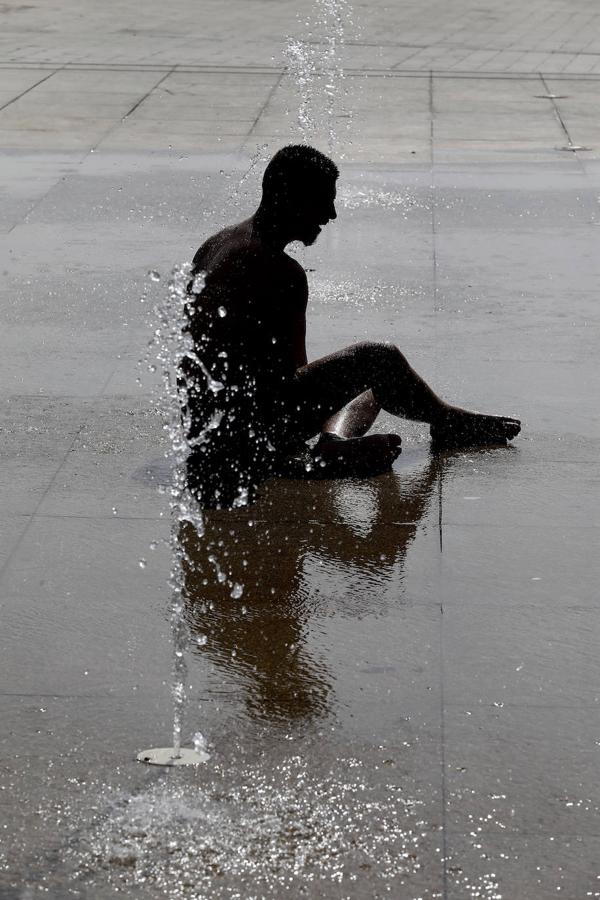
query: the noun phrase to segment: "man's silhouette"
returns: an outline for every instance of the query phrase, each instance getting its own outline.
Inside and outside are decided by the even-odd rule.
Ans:
[[[443,444],[476,444],[504,442],[519,433],[520,423],[516,419],[478,414],[444,403],[411,367],[400,350],[392,343],[361,342],[308,364],[305,345],[308,287],[304,268],[284,251],[291,241],[313,244],[324,225],[336,218],[335,204],[338,169],[332,161],[313,147],[292,144],[277,152],[264,171],[262,200],[251,218],[220,231],[205,242],[194,256],[193,275],[204,274],[204,288],[195,294],[195,281],[190,284],[189,327],[198,360],[188,359],[182,368],[187,387],[187,410],[193,422],[189,434],[194,449],[188,463],[189,484],[205,505],[228,505],[242,499],[268,474],[278,471],[311,437],[320,436],[313,454],[319,470],[334,475],[376,473],[388,469],[400,452],[401,440],[397,434],[366,434],[381,409],[400,417],[429,423],[433,441]]]

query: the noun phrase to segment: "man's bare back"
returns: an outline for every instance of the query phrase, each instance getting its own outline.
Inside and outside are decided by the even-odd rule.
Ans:
[[[189,463],[195,488],[204,497],[217,494],[216,503],[229,504],[236,491],[244,496],[307,439],[320,435],[316,457],[321,471],[330,475],[369,474],[389,468],[400,451],[400,436],[366,434],[381,409],[403,417],[429,422],[434,442],[449,444],[499,443],[513,438],[521,428],[517,419],[473,413],[443,402],[411,367],[396,345],[363,342],[308,364],[305,344],[308,291],[306,275],[300,264],[284,251],[294,239],[312,245],[324,225],[336,218],[335,187],[338,171],[333,163],[313,148],[297,145],[278,152],[265,171],[261,204],[253,217],[217,233],[202,245],[194,257],[194,274],[203,273],[203,291],[191,297],[189,327],[202,367],[226,387],[210,398],[202,369],[190,363],[184,373],[191,387],[189,394],[193,424],[190,436],[200,442]]]
[[[242,351],[254,376],[262,382],[267,377],[291,377],[298,368],[306,363],[305,336],[308,289],[306,275],[301,265],[281,249],[266,242],[251,218],[210,237],[196,253],[193,263],[193,274],[204,272],[205,281],[202,293],[196,300],[191,326],[192,335],[197,339],[198,325],[222,332],[221,343],[229,345],[229,352]]]

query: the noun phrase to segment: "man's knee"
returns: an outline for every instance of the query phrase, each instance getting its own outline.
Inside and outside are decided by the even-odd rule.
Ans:
[[[356,352],[362,357],[377,364],[387,366],[391,365],[397,368],[405,368],[408,364],[406,359],[397,346],[391,342],[364,341],[355,345]]]

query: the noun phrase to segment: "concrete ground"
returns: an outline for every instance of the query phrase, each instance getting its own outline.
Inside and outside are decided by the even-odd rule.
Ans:
[[[598,208],[600,189],[600,12],[591,0],[372,2],[156,2],[66,0],[44,5],[9,0],[0,6],[0,188],[2,196],[1,464],[0,899],[141,897],[501,898],[523,900],[600,897],[599,529]],[[513,447],[431,456],[425,428],[384,419],[378,427],[401,429],[405,449],[391,474],[365,481],[268,483],[254,508],[207,519],[207,538],[244,592],[237,601],[191,575],[186,583],[186,614],[192,634],[185,742],[200,730],[210,743],[210,764],[195,771],[149,769],[135,762],[136,752],[171,740],[167,506],[156,485],[168,483],[163,428],[152,401],[152,377],[137,366],[151,335],[147,309],[165,290],[171,266],[188,258],[209,231],[253,209],[264,159],[303,130],[326,150],[331,126],[340,167],[339,216],[313,248],[299,253],[311,279],[310,357],[366,337],[395,340],[446,399],[523,418],[523,432]],[[187,534],[188,551],[202,560],[206,544]],[[343,34],[346,44],[332,57],[329,36]]]

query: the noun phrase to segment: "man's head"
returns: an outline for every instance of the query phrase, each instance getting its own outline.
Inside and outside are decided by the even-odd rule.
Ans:
[[[271,213],[282,226],[290,229],[290,240],[300,240],[307,246],[315,241],[323,225],[336,217],[335,202],[336,192],[336,180],[340,172],[334,162],[314,148],[306,145],[289,145],[278,151],[266,167],[262,181],[263,193],[261,207]]]

